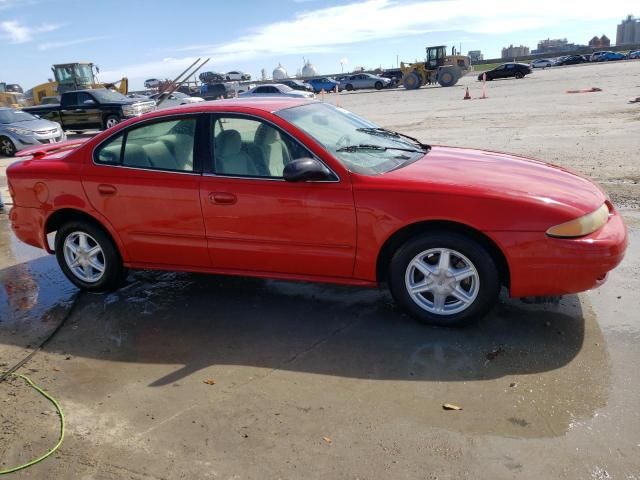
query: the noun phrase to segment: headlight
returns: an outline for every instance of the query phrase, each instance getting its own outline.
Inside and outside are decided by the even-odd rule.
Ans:
[[[33,132],[29,130],[17,127],[7,127],[6,129],[9,131],[18,135],[22,135],[26,136],[29,135],[33,135]]]
[[[123,114],[126,116],[135,116],[136,114],[135,108],[131,105],[123,105],[122,110]]]
[[[576,219],[549,228],[546,233],[551,237],[568,238],[585,236],[596,231],[606,224],[609,213],[609,209],[606,203],[594,211]]]

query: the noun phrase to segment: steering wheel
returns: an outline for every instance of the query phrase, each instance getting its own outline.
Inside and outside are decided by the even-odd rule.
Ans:
[[[335,145],[337,150],[338,149],[342,147],[350,145],[351,144],[351,140],[349,135],[345,134],[338,139]]]

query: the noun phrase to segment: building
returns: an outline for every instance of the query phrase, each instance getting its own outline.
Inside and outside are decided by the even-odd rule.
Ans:
[[[541,40],[538,44],[537,49],[532,52],[534,54],[554,54],[572,52],[580,48],[576,44],[568,42],[566,38],[562,39],[552,39],[548,38],[544,40]]]
[[[480,50],[475,50],[471,51],[468,51],[468,56],[470,57],[470,61],[474,63],[476,63],[484,60],[484,57]]]
[[[595,36],[588,42],[588,46],[591,48],[598,49],[609,48],[610,46],[610,39],[605,35],[600,36],[602,37]]]
[[[616,46],[631,45],[640,44],[640,19],[636,18],[630,15],[617,26],[616,42]]]
[[[501,59],[511,59],[530,55],[529,47],[523,46],[513,47],[515,46],[511,45],[502,49]]]

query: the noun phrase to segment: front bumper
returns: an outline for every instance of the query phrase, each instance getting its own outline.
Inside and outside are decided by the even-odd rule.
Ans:
[[[490,235],[506,255],[510,273],[510,293],[512,297],[533,296],[549,296],[576,293],[598,287],[605,281],[608,273],[622,261],[628,244],[627,229],[621,217],[614,209],[604,227],[593,233],[584,237],[569,239],[550,238],[544,232],[490,232]]]
[[[53,131],[53,128],[51,132],[45,133],[39,133],[33,132],[33,134],[27,135],[19,135],[7,132],[2,134],[11,139],[17,150],[19,151],[25,148],[44,144],[59,143],[67,140],[65,133],[60,129]]]

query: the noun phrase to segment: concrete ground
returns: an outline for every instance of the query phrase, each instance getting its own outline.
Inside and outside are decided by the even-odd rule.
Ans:
[[[59,399],[67,417],[67,437],[58,453],[15,478],[148,479],[387,479],[640,479],[640,349],[637,293],[640,289],[640,221],[637,153],[640,146],[638,106],[625,103],[638,94],[640,62],[541,71],[526,79],[490,82],[488,100],[461,100],[467,83],[475,98],[481,87],[469,76],[456,88],[360,93],[326,97],[385,126],[399,128],[428,142],[483,147],[531,155],[576,169],[601,181],[621,208],[629,226],[631,243],[625,260],[602,288],[538,306],[504,298],[478,326],[460,330],[424,327],[396,311],[385,291],[274,281],[171,273],[135,272],[124,289],[109,295],[79,294],[64,278],[51,257],[18,242],[9,231],[5,214],[0,220],[0,371],[17,363],[67,316],[66,323],[45,349],[20,370]],[[0,470],[39,455],[56,442],[58,423],[51,405],[16,380],[0,384]],[[565,90],[596,86],[603,92],[566,95]],[[443,403],[459,404],[461,411],[444,411]]]

